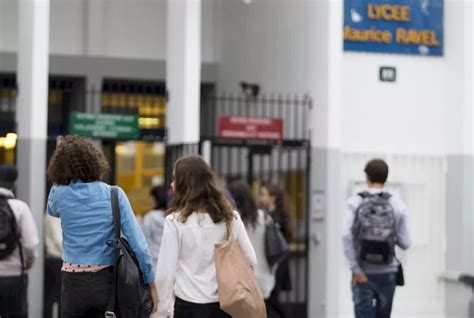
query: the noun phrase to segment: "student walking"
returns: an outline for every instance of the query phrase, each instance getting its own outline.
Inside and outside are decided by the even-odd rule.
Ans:
[[[75,136],[65,136],[59,144],[51,159],[48,169],[48,175],[53,184],[48,200],[48,214],[60,218],[63,235],[63,253],[61,305],[62,318],[85,317],[83,318],[104,317],[112,287],[115,250],[106,243],[115,239],[111,201],[111,187],[101,181],[108,167],[105,157],[89,140]],[[145,283],[150,285],[155,307],[157,302],[152,263],[145,238],[137,222],[125,193],[120,188],[118,194],[122,233],[127,239],[137,258]]]
[[[198,156],[190,156],[179,159],[174,165],[172,186],[175,194],[165,220],[162,242],[157,268],[156,284],[158,288],[159,303],[158,310],[158,317],[163,318],[167,317],[171,299],[175,297],[174,318],[226,318],[231,317],[220,309],[218,294],[214,253],[215,244],[225,241],[227,237],[227,222],[231,222],[233,236],[235,240],[241,247],[251,267],[255,269],[257,265],[256,256],[242,221],[238,213],[233,211],[222,186],[214,173],[204,160]]]
[[[257,266],[255,270],[255,274],[267,307],[267,317],[272,318],[281,317],[272,307],[268,300],[275,285],[275,272],[268,264],[265,251],[265,231],[267,222],[266,218],[266,214],[263,210],[257,209],[257,205],[250,188],[244,181],[235,181],[229,185],[229,191],[234,199],[238,210],[244,223],[251,242],[255,250],[257,258]]]
[[[15,198],[14,191],[18,173],[16,167],[11,165],[1,165],[0,168],[0,317],[5,318],[28,318],[28,303],[27,299],[28,279],[28,272],[31,268],[37,255],[37,250],[39,243],[39,239],[37,229],[30,209],[26,203]]]
[[[152,198],[154,205],[153,209],[146,214],[143,218],[142,223],[143,232],[148,243],[153,262],[153,266],[157,267],[156,266],[160,250],[161,243],[165,218],[165,214],[167,206],[167,197],[165,188],[161,186],[154,186],[150,191],[150,195]]]
[[[276,185],[268,184],[261,187],[259,197],[260,204],[271,216],[274,222],[278,224],[288,243],[290,243],[292,238],[292,232],[289,219],[290,209],[287,197],[284,191]],[[276,274],[276,281],[275,286],[267,302],[278,312],[281,317],[288,317],[287,313],[281,304],[279,299],[281,291],[290,291],[292,288],[291,278],[289,268],[288,259],[284,259],[278,266]]]
[[[408,249],[411,243],[408,225],[407,209],[402,200],[386,191],[384,187],[388,177],[389,169],[388,165],[382,159],[373,159],[366,164],[365,171],[368,190],[360,193],[349,198],[346,209],[343,236],[344,251],[352,272],[352,291],[356,318],[390,318],[395,291],[397,285],[403,285],[403,270],[395,255],[395,245],[403,249]]]

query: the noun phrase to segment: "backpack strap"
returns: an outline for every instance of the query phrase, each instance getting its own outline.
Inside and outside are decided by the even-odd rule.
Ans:
[[[358,193],[358,197],[359,196],[363,199],[365,199],[373,195],[369,192],[367,191],[362,192]]]
[[[377,195],[382,198],[389,200],[392,196],[391,194],[385,191],[382,191],[378,193],[374,194],[373,194],[368,191],[366,191],[358,193],[358,197],[359,196],[363,199],[365,199],[369,197]]]
[[[121,231],[120,210],[119,206],[118,193],[118,189],[115,185],[110,187],[111,204],[113,217],[114,229],[116,239],[115,242],[106,242],[110,245],[115,249],[115,259],[113,271],[113,277],[112,288],[110,292],[109,297],[107,308],[105,314],[105,318],[116,318],[115,309],[116,299],[117,277],[117,269],[119,253],[118,244],[118,240],[120,239]]]

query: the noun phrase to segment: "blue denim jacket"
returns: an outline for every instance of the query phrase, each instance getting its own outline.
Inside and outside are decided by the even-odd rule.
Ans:
[[[67,186],[61,185],[52,187],[48,200],[48,213],[52,216],[60,218],[63,235],[63,260],[68,263],[79,264],[104,265],[112,265],[114,260],[114,250],[107,245],[107,241],[115,237],[114,232],[110,193],[110,186],[102,182],[85,183],[78,181]],[[136,220],[129,202],[123,190],[119,188],[118,192],[122,233],[127,239],[138,260],[140,268],[144,276],[145,283],[151,283],[154,279],[154,275],[152,263],[145,238]]]

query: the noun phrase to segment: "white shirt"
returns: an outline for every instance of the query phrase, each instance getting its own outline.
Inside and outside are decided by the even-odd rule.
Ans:
[[[162,238],[165,219],[165,212],[162,210],[152,210],[143,217],[142,224],[142,229],[148,244],[150,253],[152,257],[153,265],[155,268],[157,262],[160,250],[161,242]]]
[[[61,222],[60,218],[56,218],[46,214],[44,219],[45,237],[45,242],[47,255],[51,257],[58,258],[62,258],[62,233]]]
[[[21,242],[23,250],[23,256],[26,264],[32,264],[37,255],[39,243],[39,238],[37,229],[30,209],[26,203],[17,199],[8,199],[8,202],[16,219],[18,228],[21,234]],[[21,276],[21,262],[19,248],[16,248],[13,253],[4,259],[0,260],[0,276]],[[13,192],[7,189],[0,188],[0,193],[13,198]]]
[[[179,212],[166,216],[162,241],[157,267],[156,282],[159,300],[158,309],[158,318],[166,317],[173,294],[177,297],[190,302],[203,304],[208,303],[214,303],[219,301],[217,289],[216,271],[214,260],[214,245],[227,239],[227,230],[225,222],[215,224],[207,213],[194,213],[189,216],[186,223],[180,223],[179,218]],[[257,264],[256,255],[239,214],[234,211],[235,217],[232,227],[234,238],[240,245],[252,268],[256,268]]]
[[[265,212],[259,209],[258,214],[257,222],[254,228],[250,223],[246,227],[250,240],[255,250],[257,259],[257,266],[255,270],[255,274],[264,298],[264,299],[268,299],[275,285],[275,273],[271,269],[268,264],[265,253],[265,231],[266,225],[265,216]]]

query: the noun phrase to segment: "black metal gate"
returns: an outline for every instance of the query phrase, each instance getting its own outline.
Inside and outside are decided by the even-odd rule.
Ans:
[[[294,234],[290,247],[290,271],[292,282],[292,290],[281,294],[281,302],[286,305],[289,312],[296,317],[306,317],[308,300],[308,234],[309,194],[310,159],[311,149],[307,120],[311,104],[311,98],[272,97],[249,98],[244,96],[235,97],[231,96],[214,97],[202,105],[201,116],[201,140],[210,142],[210,152],[207,147],[201,147],[201,154],[208,158],[212,167],[221,179],[228,183],[237,180],[246,180],[252,188],[255,195],[262,184],[267,183],[277,184],[284,189],[289,198],[291,209],[290,219]],[[218,125],[219,117],[228,115],[257,116],[280,118],[284,120],[283,141],[261,140],[223,139],[218,136]]]
[[[289,198],[291,207],[290,220],[294,235],[290,247],[290,272],[292,283],[292,290],[281,294],[281,300],[293,317],[303,318],[307,317],[308,294],[308,252],[309,180],[311,147],[309,138],[308,117],[312,102],[308,96],[302,98],[296,97],[270,96],[254,97],[222,95],[203,99],[201,106],[201,143],[168,146],[166,152],[166,173],[167,185],[171,180],[172,167],[175,161],[183,155],[199,153],[204,156],[221,179],[227,183],[237,180],[245,180],[251,185],[255,196],[263,183],[274,183],[284,189]],[[279,118],[284,120],[283,140],[251,140],[218,138],[218,118],[229,115]]]
[[[243,141],[230,142],[223,140],[213,140],[211,148],[211,166],[223,180],[228,183],[237,180],[246,180],[252,187],[254,194],[257,195],[258,190],[263,183],[272,183],[277,184],[284,189],[290,200],[291,209],[290,220],[294,235],[290,247],[290,271],[293,287],[291,291],[283,293],[281,301],[286,305],[291,313],[299,314],[295,317],[306,317],[306,309],[308,297],[308,267],[307,260],[308,222],[308,211],[310,152],[309,141],[284,141],[280,143]]]

